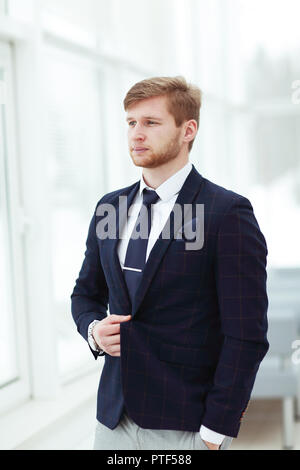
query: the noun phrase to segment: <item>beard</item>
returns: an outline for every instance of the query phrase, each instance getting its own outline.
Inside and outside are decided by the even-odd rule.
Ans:
[[[149,149],[143,156],[136,155],[133,151],[129,151],[133,162],[136,166],[146,168],[155,168],[160,166],[172,160],[176,159],[181,149],[179,141],[179,131],[174,138],[170,139],[170,141],[165,144],[164,147],[156,152],[153,152]]]

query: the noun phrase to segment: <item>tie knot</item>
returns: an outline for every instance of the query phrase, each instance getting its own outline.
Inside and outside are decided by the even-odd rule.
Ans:
[[[159,198],[158,194],[153,190],[149,190],[145,188],[143,191],[143,204],[146,206],[148,206],[152,204],[155,204]]]

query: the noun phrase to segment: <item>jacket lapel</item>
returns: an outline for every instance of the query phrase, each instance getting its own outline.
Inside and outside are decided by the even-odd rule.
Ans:
[[[120,234],[127,219],[128,210],[133,201],[136,194],[139,188],[139,181],[132,186],[131,186],[128,192],[119,195],[119,197],[115,204],[116,214],[116,239],[107,239],[105,243],[107,243],[105,252],[107,258],[106,263],[109,267],[109,275],[112,281],[112,283],[118,287],[118,302],[120,305],[121,314],[131,314],[131,302],[119,259],[117,250]]]
[[[170,224],[171,232],[171,237],[168,239],[158,238],[151,251],[144,269],[141,282],[134,298],[132,308],[132,317],[136,314],[147,291],[162,258],[172,240],[172,236],[180,229],[181,225],[180,221],[176,222],[178,226],[174,227],[172,219],[170,215],[165,226]],[[203,179],[201,175],[197,171],[193,165],[191,170],[182,187],[175,203],[181,206],[182,214],[184,213],[184,204],[191,204],[200,190]]]

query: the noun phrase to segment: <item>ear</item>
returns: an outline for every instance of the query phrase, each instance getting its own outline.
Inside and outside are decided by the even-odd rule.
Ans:
[[[197,129],[197,124],[196,120],[192,120],[194,119],[187,121],[184,126],[184,142],[188,142],[188,143],[194,139],[197,133],[198,127]]]

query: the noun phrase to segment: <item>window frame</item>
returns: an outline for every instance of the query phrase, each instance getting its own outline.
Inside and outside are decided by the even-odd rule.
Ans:
[[[20,182],[18,178],[17,163],[15,115],[14,110],[15,106],[13,78],[13,53],[12,46],[5,42],[0,42],[0,64],[4,69],[6,78],[5,83],[5,99],[3,116],[5,120],[5,143],[7,154],[3,153],[3,159],[2,166],[5,167],[5,174],[0,175],[1,181],[5,188],[6,197],[7,223],[7,237],[9,241],[9,259],[11,263],[9,277],[10,275],[10,292],[15,294],[11,304],[14,317],[16,348],[16,358],[18,374],[15,378],[7,383],[2,385],[0,389],[0,412],[6,411],[17,404],[30,398],[30,381],[28,357],[29,350],[28,337],[28,333],[26,321],[26,311],[25,290],[23,272],[24,267],[23,236],[23,221],[22,212],[20,204]]]

